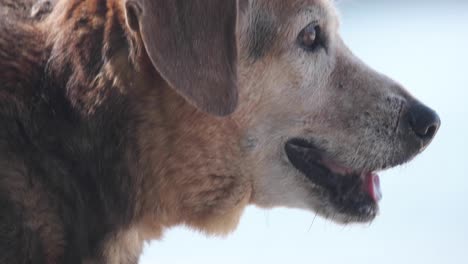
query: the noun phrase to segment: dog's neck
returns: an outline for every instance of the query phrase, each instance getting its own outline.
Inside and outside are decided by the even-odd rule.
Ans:
[[[230,118],[217,118],[201,112],[187,102],[172,89],[168,85],[152,66],[138,38],[128,30],[120,0],[64,0],[59,2],[51,15],[41,26],[48,37],[47,46],[51,48],[48,70],[55,87],[60,87],[71,105],[86,120],[107,112],[116,114],[107,108],[117,102],[124,102],[133,122],[125,125],[124,131],[134,144],[126,149],[130,162],[128,166],[135,188],[132,220],[130,237],[135,237],[135,232],[142,232],[136,236],[142,239],[151,239],[159,236],[164,228],[181,224],[185,224],[209,233],[225,234],[235,227],[244,208],[250,199],[250,181],[240,173],[240,131],[237,123]],[[121,236],[126,240],[128,233]],[[180,194],[179,190],[189,190]],[[119,247],[114,244],[107,247]]]

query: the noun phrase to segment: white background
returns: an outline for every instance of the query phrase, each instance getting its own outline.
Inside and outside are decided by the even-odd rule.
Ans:
[[[437,110],[442,120],[442,126],[433,144],[412,163],[380,174],[384,197],[381,203],[381,214],[371,225],[359,226],[339,226],[314,217],[314,213],[288,209],[265,211],[251,207],[247,210],[237,231],[225,239],[208,238],[189,230],[178,228],[168,231],[162,240],[148,245],[140,262],[144,264],[213,263],[269,263],[318,263],[323,264],[346,263],[374,264],[457,263],[468,263],[468,25],[468,0],[420,0],[345,0],[338,4],[342,17],[342,33],[345,40],[356,54],[373,67],[396,79],[426,104]]]

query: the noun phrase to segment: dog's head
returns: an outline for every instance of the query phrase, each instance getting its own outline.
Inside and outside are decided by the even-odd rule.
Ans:
[[[232,115],[227,118],[239,126],[241,157],[241,171],[249,177],[252,183],[252,203],[263,207],[284,206],[310,209],[339,222],[365,222],[373,220],[378,211],[378,202],[381,197],[378,172],[406,162],[426,148],[440,127],[440,120],[434,112],[416,100],[397,83],[369,68],[350,52],[338,34],[339,22],[331,1],[317,0],[172,1],[128,0],[125,5],[128,25],[134,31],[139,33],[149,58],[164,79],[195,107],[214,115]]]
[[[247,154],[254,176],[254,202],[267,207],[280,205],[312,209],[320,214],[340,222],[369,221],[376,216],[381,195],[378,171],[401,164],[409,160],[426,147],[434,136],[440,124],[437,115],[408,94],[399,84],[369,68],[350,52],[338,34],[339,22],[331,1],[251,1],[240,23],[240,59],[240,89],[241,96],[239,108],[240,116],[248,116],[245,135]]]

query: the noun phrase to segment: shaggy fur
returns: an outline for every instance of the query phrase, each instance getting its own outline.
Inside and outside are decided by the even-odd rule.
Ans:
[[[414,99],[393,81],[369,69],[351,54],[337,34],[338,22],[331,4],[326,0],[252,1],[200,1],[100,0],[18,1],[0,0],[3,15],[0,19],[0,160],[0,263],[86,263],[137,263],[143,241],[159,238],[165,229],[177,225],[186,225],[210,234],[226,234],[235,228],[246,205],[253,204],[264,207],[283,206],[304,208],[341,222],[367,222],[375,217],[377,209],[364,213],[336,205],[330,193],[311,182],[288,162],[283,149],[287,139],[299,136],[312,138],[327,156],[350,168],[378,170],[405,162],[425,148],[429,142],[414,139],[406,122],[400,120]],[[307,54],[297,45],[296,36],[311,21],[318,21],[326,33],[326,48]]]
[[[234,226],[242,209],[248,201],[247,184],[216,164],[225,164],[231,159],[225,150],[206,149],[209,141],[218,137],[223,142],[223,134],[189,122],[181,122],[194,114],[194,110],[173,112],[172,107],[189,108],[183,100],[169,89],[162,79],[150,75],[154,73],[147,58],[139,58],[139,72],[128,58],[135,56],[134,40],[126,30],[124,14],[118,1],[61,1],[53,14],[42,24],[11,19],[13,15],[1,21],[0,54],[0,107],[0,121],[2,129],[0,136],[0,201],[2,205],[0,224],[0,263],[136,263],[144,239],[157,238],[163,227],[185,223],[214,232],[224,232]],[[172,142],[164,137],[189,137],[187,129],[180,129],[181,136],[171,132],[177,123],[189,128],[199,139],[185,143],[181,140],[178,144],[185,152],[176,151]],[[206,153],[213,157],[210,168],[204,168],[199,159],[192,159]],[[157,90],[147,90],[148,84],[159,86]],[[144,177],[148,175],[163,174],[168,177]],[[164,99],[173,97],[171,106]],[[175,176],[182,173],[187,175],[180,179]],[[129,77],[135,83],[129,87]],[[230,131],[228,126],[219,130]],[[222,152],[222,160],[216,159]],[[148,145],[147,140],[155,141]]]

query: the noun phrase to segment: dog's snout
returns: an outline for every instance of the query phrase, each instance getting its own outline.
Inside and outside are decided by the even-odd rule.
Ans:
[[[432,140],[439,128],[441,123],[440,119],[436,112],[422,104],[418,103],[413,103],[409,108],[407,112],[407,120],[408,124],[417,137],[424,142],[429,142]]]

